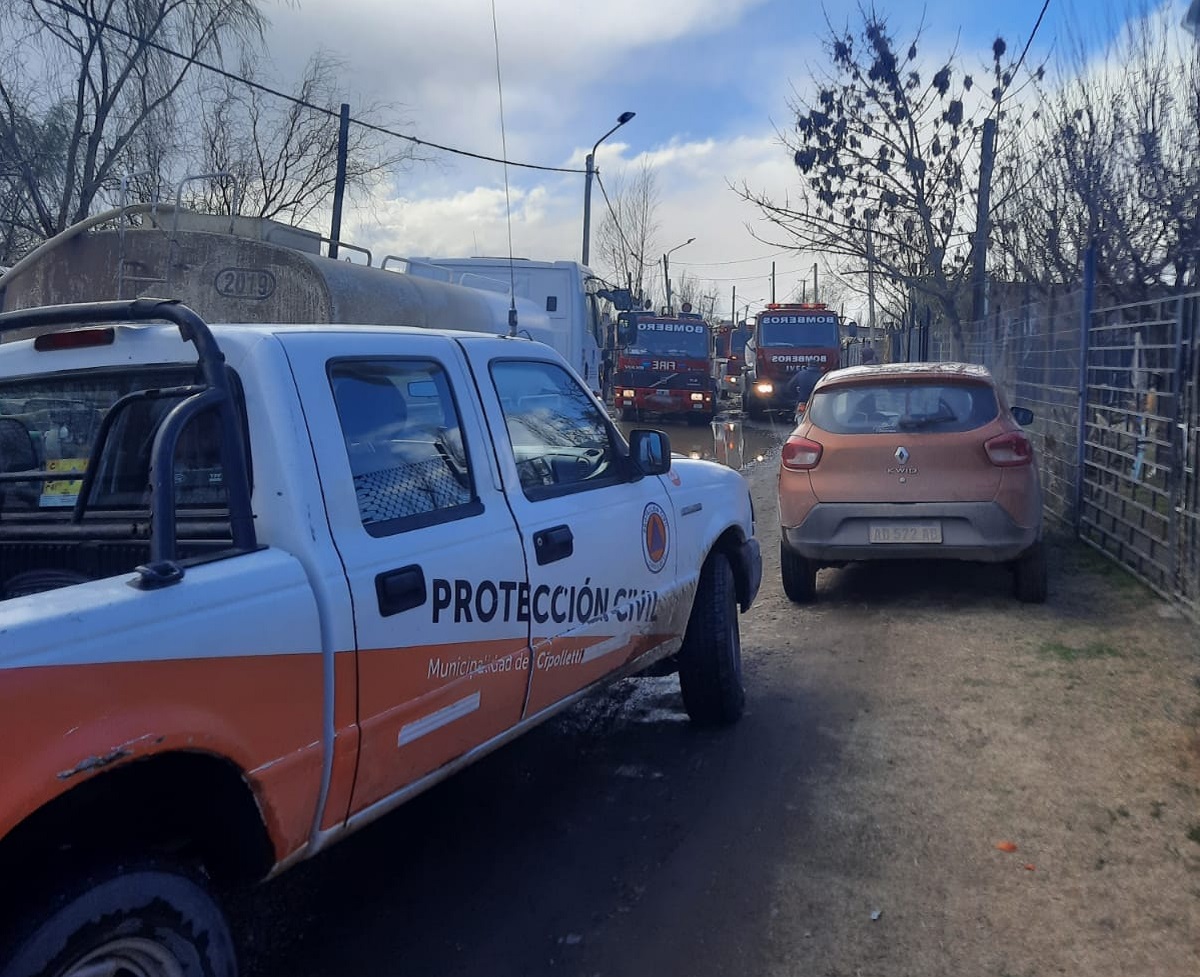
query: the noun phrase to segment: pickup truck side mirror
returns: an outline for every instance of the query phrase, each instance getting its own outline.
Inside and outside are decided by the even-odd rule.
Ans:
[[[1032,423],[1034,419],[1034,413],[1031,409],[1023,407],[1012,407],[1011,412],[1014,419],[1022,426],[1026,426]]]
[[[665,433],[657,430],[635,429],[630,434],[630,454],[641,475],[659,475],[668,473],[671,466],[671,455],[669,438]]]

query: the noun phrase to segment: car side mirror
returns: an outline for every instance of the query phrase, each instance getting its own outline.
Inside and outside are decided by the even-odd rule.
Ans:
[[[1031,409],[1023,407],[1014,407],[1010,409],[1012,415],[1019,425],[1023,426],[1027,426],[1033,422],[1034,418],[1034,413]]]
[[[659,475],[668,473],[671,466],[671,455],[669,438],[665,433],[656,430],[636,429],[630,433],[630,450],[631,456],[639,472],[643,475]]]

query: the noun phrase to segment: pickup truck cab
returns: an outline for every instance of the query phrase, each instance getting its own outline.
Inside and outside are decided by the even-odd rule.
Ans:
[[[233,977],[237,962],[219,899],[223,888],[264,879],[317,852],[606,683],[645,669],[679,669],[684,705],[694,721],[719,725],[738,719],[744,702],[737,617],[755,598],[762,569],[748,492],[740,474],[711,463],[672,458],[662,433],[636,430],[626,444],[595,397],[554,351],[538,343],[468,333],[378,326],[209,325],[179,303],[142,299],[40,309],[0,316],[0,339],[18,330],[37,337],[0,344],[0,976],[113,974]]]

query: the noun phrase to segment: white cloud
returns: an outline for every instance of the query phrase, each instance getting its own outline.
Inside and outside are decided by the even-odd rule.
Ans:
[[[662,248],[696,237],[695,242],[671,257],[673,266],[712,283],[726,305],[733,285],[746,300],[768,295],[772,248],[752,237],[748,223],[775,241],[756,210],[729,188],[743,183],[780,201],[800,188],[795,170],[772,125],[788,126],[790,85],[806,91],[810,72],[829,61],[820,48],[825,26],[818,4],[768,0],[613,0],[595,9],[562,0],[496,0],[509,159],[580,168],[594,141],[624,108],[638,111],[636,120],[601,144],[596,162],[610,188],[621,168],[649,163],[658,175]],[[496,156],[501,148],[490,0],[436,0],[432,4],[387,0],[303,0],[302,7],[274,12],[270,49],[302,60],[318,43],[347,58],[347,88],[404,103],[415,136]],[[435,165],[417,164],[348,225],[348,237],[384,254],[505,254],[509,246],[501,168],[441,154]],[[510,169],[513,253],[536,258],[578,258],[581,248],[583,176]],[[956,49],[953,16],[927,16],[920,51],[933,60]],[[778,292],[782,300],[799,277],[810,275],[815,255],[780,255]],[[675,101],[698,91],[713,98],[711,112],[684,111]],[[592,200],[594,233],[606,212],[598,186]],[[858,19],[848,2],[830,14],[835,24]],[[746,21],[755,12],[773,28],[750,35]],[[974,44],[960,50],[968,70],[977,68]],[[905,22],[916,23],[917,8],[901,6]],[[724,46],[741,29],[749,44]],[[907,38],[909,29],[897,22],[897,35]],[[1024,31],[1033,23],[1021,13]]]

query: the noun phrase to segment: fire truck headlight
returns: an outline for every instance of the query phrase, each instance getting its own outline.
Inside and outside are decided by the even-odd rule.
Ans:
[[[704,393],[694,392],[691,395],[691,402],[703,402],[704,398]]]
[[[769,382],[760,382],[755,385],[756,391],[762,394],[771,394],[774,390],[773,384]]]
[[[635,391],[626,389],[622,393],[624,398],[631,399],[635,398]]]

